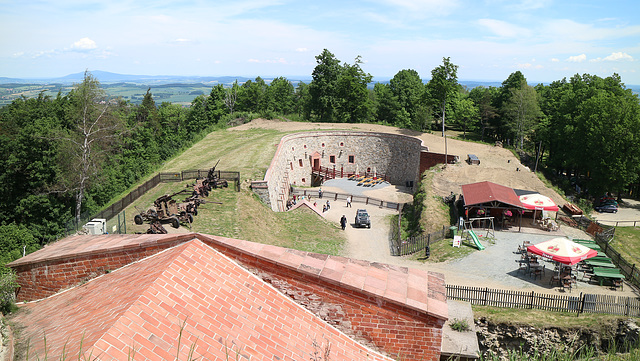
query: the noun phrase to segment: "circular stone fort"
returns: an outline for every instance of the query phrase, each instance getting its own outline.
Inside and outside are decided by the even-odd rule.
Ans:
[[[430,153],[421,140],[415,137],[395,134],[372,132],[342,131],[315,131],[296,133],[284,136],[281,140],[263,181],[253,182],[251,188],[275,211],[286,211],[286,202],[289,197],[292,186],[308,187],[321,185],[323,181],[334,178],[346,177],[354,174],[386,179],[390,184],[411,186],[418,182],[421,172],[438,163],[444,163],[445,155]],[[455,161],[455,156],[448,156],[449,162]]]

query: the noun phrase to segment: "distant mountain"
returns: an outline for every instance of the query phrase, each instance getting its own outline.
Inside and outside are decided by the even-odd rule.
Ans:
[[[92,75],[98,79],[102,84],[119,83],[130,83],[142,85],[163,85],[175,83],[178,84],[219,84],[228,85],[233,84],[236,80],[240,83],[256,79],[238,76],[185,76],[163,75],[139,75],[121,74],[104,71],[97,70],[91,71]],[[18,78],[0,77],[0,84],[72,84],[81,82],[84,76],[84,72],[79,72],[62,77],[52,78]],[[460,84],[470,89],[480,86],[487,87],[500,87],[502,83],[498,81],[459,80]],[[295,86],[300,82],[310,83],[312,79],[310,76],[286,76]],[[373,81],[381,83],[388,84],[391,78],[387,77],[374,77]],[[640,85],[625,85],[636,94],[640,94]],[[268,83],[276,77],[261,77]],[[429,79],[424,79],[423,82],[427,83]],[[534,86],[539,83],[530,83]],[[373,84],[369,85],[372,89]]]

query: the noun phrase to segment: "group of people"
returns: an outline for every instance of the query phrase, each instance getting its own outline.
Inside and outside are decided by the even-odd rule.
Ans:
[[[306,200],[304,195],[298,197],[294,194],[291,198],[287,200],[286,206],[287,210],[291,209],[295,205],[296,205],[298,200]],[[346,230],[347,220],[346,215],[342,215],[341,220],[340,218],[340,223],[342,230]],[[323,208],[322,212],[324,213],[330,210],[331,205],[329,199],[323,204]],[[346,207],[351,208],[352,206],[352,198],[350,194],[346,199]],[[323,193],[322,188],[318,188],[318,198],[321,199],[323,198]],[[312,201],[310,195],[306,198],[310,202]],[[315,200],[313,203],[314,207],[317,207],[317,203]]]

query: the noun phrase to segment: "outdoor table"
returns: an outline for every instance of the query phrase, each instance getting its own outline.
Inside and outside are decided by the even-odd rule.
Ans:
[[[593,267],[613,268],[617,268],[614,264],[609,261],[603,260],[596,260],[588,259],[584,261],[582,261],[586,264]]]
[[[599,252],[602,251],[601,247],[598,245],[594,243],[590,244],[580,243],[579,244],[589,248],[595,250]]]
[[[599,283],[601,287],[605,278],[613,280],[614,279],[625,279],[625,277],[618,269],[610,268],[598,267],[594,267],[593,271],[594,275],[595,276],[599,278]]]
[[[611,258],[610,258],[606,256],[596,256],[596,257],[589,258],[589,260],[608,261],[611,262]]]

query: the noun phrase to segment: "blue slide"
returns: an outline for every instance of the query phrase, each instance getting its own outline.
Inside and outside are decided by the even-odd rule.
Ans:
[[[479,250],[484,250],[485,248],[480,242],[477,236],[473,230],[468,230],[469,234],[471,237],[476,246]]]

